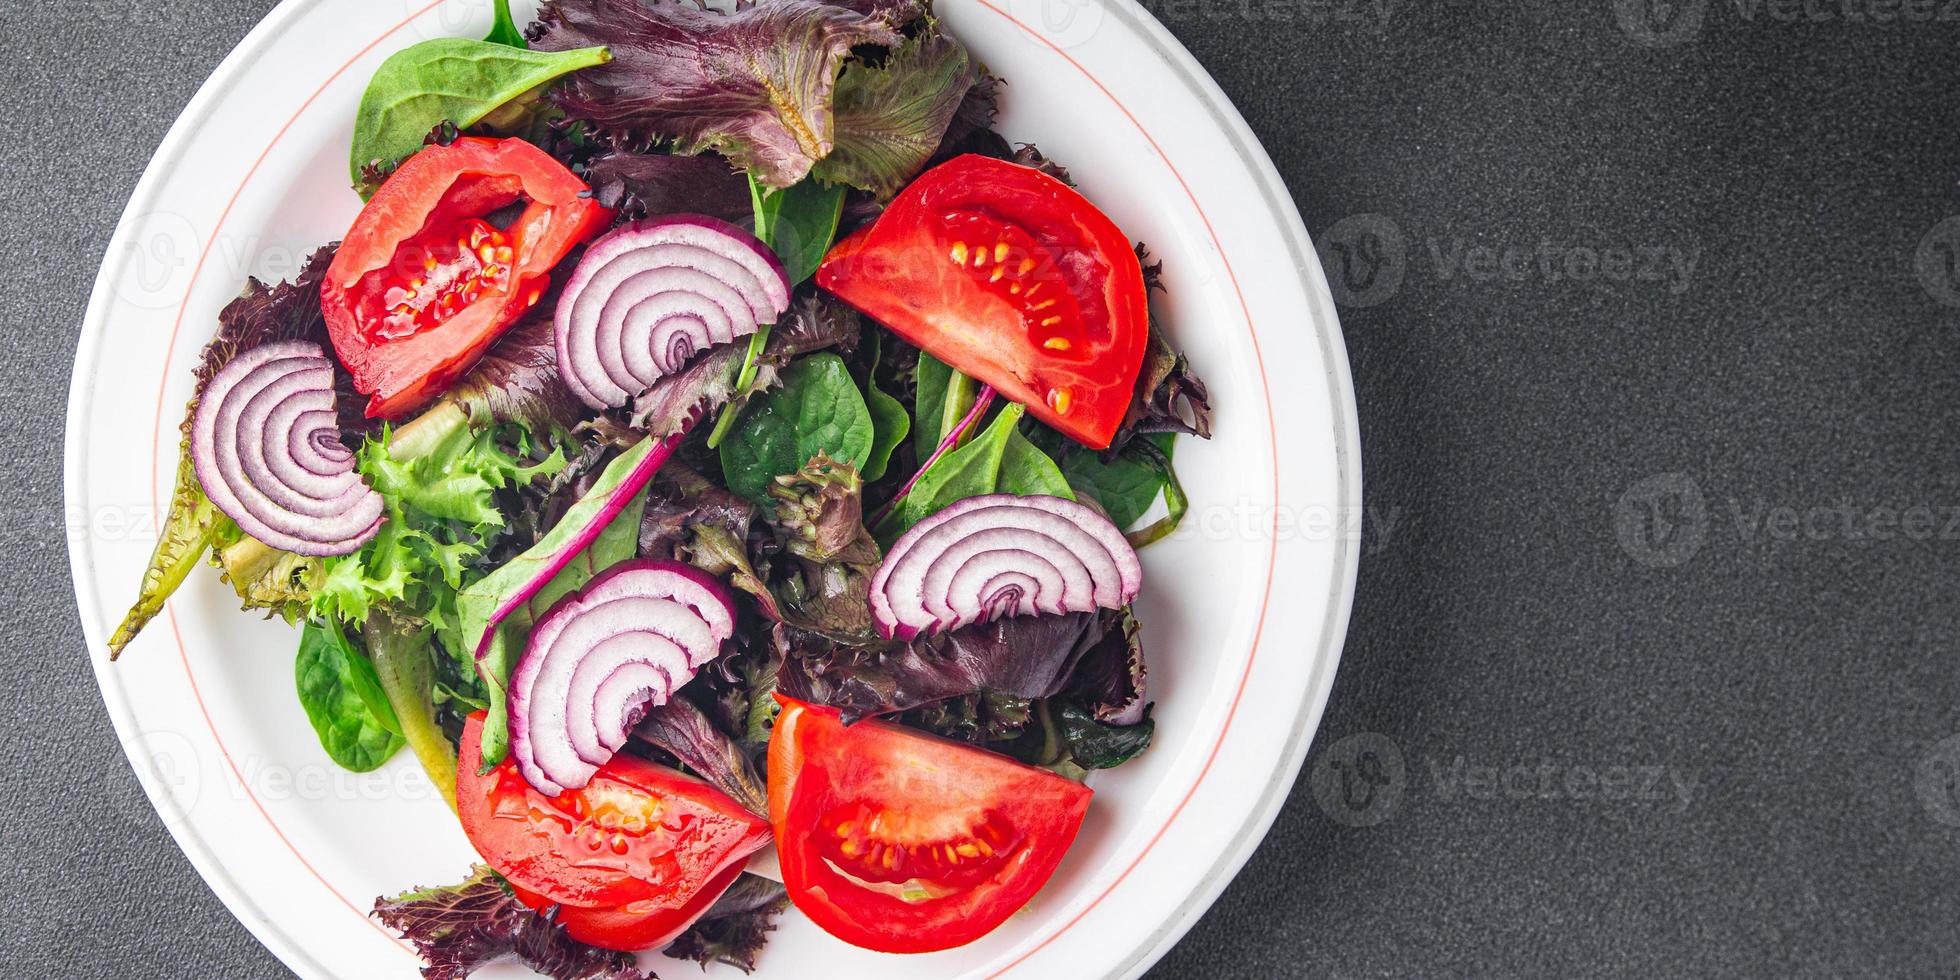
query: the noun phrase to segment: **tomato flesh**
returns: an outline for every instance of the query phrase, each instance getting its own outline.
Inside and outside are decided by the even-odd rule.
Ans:
[[[1140,263],[1129,241],[1110,219],[1067,185],[1033,168],[977,155],[963,155],[930,170],[910,185],[874,223],[835,246],[815,276],[818,284],[930,353],[1025,405],[1036,417],[1086,445],[1107,447],[1130,404],[1147,340],[1148,314]]]
[[[464,373],[499,335],[539,302],[549,284],[549,272],[575,245],[607,226],[612,212],[585,196],[587,186],[547,153],[522,139],[463,138],[445,146],[430,146],[407,159],[381,186],[350,228],[322,283],[322,304],[336,353],[353,376],[356,389],[370,396],[367,415],[396,420],[428,403]]]
[[[794,904],[829,933],[859,946],[887,952],[923,952],[957,947],[985,935],[1025,904],[1049,879],[1079,830],[1093,793],[1083,785],[991,752],[876,721],[844,726],[836,710],[777,696],[784,707],[775,724],[769,751],[769,803],[785,885]]]
[[[480,730],[484,714],[479,712],[466,723],[458,763],[458,812],[466,834],[487,863],[514,885],[554,903],[590,907],[619,907],[638,914],[682,910],[769,840],[769,825],[699,779],[622,754],[601,768],[586,787],[550,798],[530,786],[509,759],[481,776]]]
[[[623,951],[640,951],[663,947],[677,938],[704,915],[740,876],[745,867],[736,863],[725,870],[680,908],[638,905],[596,908],[556,903],[536,893],[514,886],[512,890],[525,905],[542,912],[556,907],[555,919],[572,938],[591,945]]]

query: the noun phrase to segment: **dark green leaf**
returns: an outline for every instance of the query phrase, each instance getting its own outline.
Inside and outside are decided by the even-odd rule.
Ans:
[[[944,435],[941,422],[947,388],[953,372],[950,366],[922,350],[918,357],[912,435],[915,455],[921,463],[928,459]]]
[[[841,215],[846,188],[840,184],[825,184],[809,178],[781,191],[772,191],[756,183],[752,175],[750,181],[757,237],[772,248],[783,262],[792,284],[799,284],[813,275],[835,236]]]
[[[511,13],[509,0],[494,0],[494,26],[485,40],[490,43],[500,44],[522,49],[528,49],[529,45],[522,33],[517,27]]]
[[[1122,764],[1144,751],[1149,745],[1154,734],[1154,722],[1147,717],[1135,725],[1113,726],[1097,721],[1089,711],[1072,702],[1063,702],[1056,714],[1063,740],[1074,763],[1085,769],[1107,769]]]
[[[1075,500],[1075,495],[1062,471],[1052,459],[1017,430],[1007,439],[995,491],[1020,495],[1050,495]]]
[[[1016,427],[1025,410],[1021,405],[1011,403],[1002,409],[988,428],[965,444],[949,452],[922,474],[912,490],[875,530],[880,542],[887,544],[919,521],[945,507],[965,498],[995,492],[1009,443],[1017,436]]]
[[[1149,510],[1167,484],[1166,474],[1151,455],[1132,444],[1108,461],[1104,462],[1098,452],[1074,445],[1059,458],[1062,470],[1072,487],[1100,504],[1119,528],[1128,529]],[[1171,432],[1141,435],[1137,440],[1155,446],[1168,460],[1176,437]]]
[[[826,352],[799,359],[782,372],[782,387],[751,400],[719,449],[727,487],[744,497],[762,502],[774,477],[794,473],[820,452],[860,469],[870,455],[874,433],[869,410],[841,357]]]
[[[867,482],[876,481],[884,476],[892,454],[905,439],[911,427],[911,418],[900,401],[877,387],[874,382],[867,386],[867,406],[874,425],[874,439],[872,448],[865,464],[863,475]]]
[[[400,734],[400,726],[381,689],[372,664],[363,653],[355,649],[339,626],[309,622],[303,630],[295,667],[298,697],[325,751],[336,764],[355,772],[368,772],[381,766],[405,744]]]
[[[607,62],[611,56],[603,46],[555,52],[534,51],[499,43],[461,38],[439,38],[415,44],[389,57],[371,78],[357,112],[350,154],[350,173],[356,186],[364,184],[363,171],[372,164],[387,169],[421,149],[431,129],[447,121],[464,130],[499,108],[568,73]]]

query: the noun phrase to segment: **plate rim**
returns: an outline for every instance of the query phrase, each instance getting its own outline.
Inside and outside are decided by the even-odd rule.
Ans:
[[[1271,158],[1229,98],[1193,55],[1136,0],[1077,0],[1097,4],[1124,23],[1188,89],[1228,137],[1232,152],[1247,168],[1287,247],[1310,303],[1312,328],[1323,357],[1333,434],[1337,509],[1361,517],[1362,473],[1357,404],[1341,324],[1320,261],[1294,201]],[[1322,630],[1312,650],[1316,668],[1293,717],[1293,727],[1258,800],[1249,808],[1230,845],[1165,919],[1107,974],[1134,978],[1149,968],[1194,925],[1262,843],[1297,778],[1328,701],[1341,657],[1358,577],[1359,533],[1334,535],[1334,565]],[[64,437],[64,506],[85,496],[84,422],[95,388],[92,370],[100,355],[116,256],[122,254],[161,182],[222,97],[294,20],[326,0],[281,0],[224,56],[176,117],[136,183],[105,248],[83,320],[71,374]],[[94,655],[102,627],[85,613],[80,618],[91,668],[120,744],[154,810],[203,881],[242,925],[284,964],[307,977],[334,975],[245,895],[216,852],[197,831],[153,770],[137,761],[139,733],[124,685],[111,679],[110,662]],[[65,543],[79,612],[101,605],[71,535]],[[990,0],[978,0],[1033,35],[1033,31]],[[444,0],[409,11],[407,20],[415,19]]]

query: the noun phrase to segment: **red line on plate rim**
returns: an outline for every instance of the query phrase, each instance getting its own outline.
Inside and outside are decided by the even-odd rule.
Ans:
[[[211,235],[200,252],[172,326],[161,373],[153,423],[152,474],[159,467],[164,405],[175,344],[200,274],[236,202],[273,149],[310,106],[355,63],[401,29],[447,0],[434,0],[410,14],[354,54],[319,85],[278,130],[247,171],[221,211]],[[165,616],[200,713],[222,757],[239,786],[279,840],[318,883],[371,928],[408,954],[416,955],[412,947],[361,910],[322,876],[285,834],[251,788],[217,730],[196,679],[170,602],[165,603]],[[160,523],[163,512],[156,483],[152,485],[152,505]]]
[[[1065,50],[990,0],[973,0],[1062,57],[1108,99],[1138,131],[1172,173],[1204,225],[1231,282],[1242,311],[1257,365],[1266,404],[1274,501],[1280,500],[1277,442],[1270,385],[1256,330],[1252,326],[1252,315],[1242,287],[1216,231],[1193,191],[1163,148],[1124,103],[1092,73]],[[1135,870],[1174,825],[1205,780],[1222,749],[1249,682],[1269,608],[1278,553],[1277,518],[1276,512],[1270,540],[1266,580],[1250,650],[1219,734],[1197,776],[1164,823],[1116,878],[1056,931],[990,975],[987,980],[995,980],[1028,961],[1087,916]]]
[[[1177,180],[1217,248],[1245,320],[1266,403],[1274,501],[1279,500],[1277,437],[1268,375],[1244,290],[1209,218],[1190,186],[1162,147],[1123,102],[1068,52],[989,0],[974,0],[979,6],[997,15],[1065,60],[1103,94],[1142,135]],[[1278,551],[1276,514],[1270,541],[1266,581],[1251,647],[1217,738],[1191,787],[1184,793],[1166,821],[1109,885],[1056,931],[989,976],[989,980],[1005,975],[1044,949],[1089,914],[1135,870],[1174,825],[1205,780],[1221,752],[1250,679],[1269,608]],[[156,401],[153,429],[152,474],[160,462],[164,401],[167,391],[170,362],[192,292],[213,246],[235,203],[272,150],[318,97],[356,62],[394,34],[447,0],[431,0],[362,48],[324,80],[281,127],[253,163],[221,211],[212,235],[202,248],[171,329]],[[232,774],[274,834],[304,868],[334,897],[397,947],[413,955],[412,947],[364,913],[329,883],[286,836],[251,788],[216,730],[191,667],[171,603],[166,603],[165,613],[198,708]],[[153,507],[162,514],[157,486],[152,486]]]

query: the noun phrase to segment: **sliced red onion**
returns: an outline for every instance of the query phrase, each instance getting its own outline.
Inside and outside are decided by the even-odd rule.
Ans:
[[[648,451],[607,495],[601,508],[541,566],[525,584],[502,599],[487,618],[484,630],[474,651],[475,658],[482,662],[490,650],[498,625],[527,603],[578,555],[583,552],[646,486],[652,477],[671,456],[688,431],[684,425],[682,431],[650,445]]]
[[[570,276],[554,313],[555,336],[561,372],[571,390],[594,409],[619,407],[683,365],[701,350],[752,334],[761,324],[772,323],[788,306],[791,286],[780,260],[765,245],[740,228],[719,219],[697,215],[671,215],[629,223],[593,243]]]
[[[1086,505],[1058,497],[997,494],[965,499],[921,521],[893,543],[870,586],[870,610],[882,636],[904,640],[1005,617],[1118,609],[1133,600],[1141,586],[1141,565],[1121,531],[1099,512]]]
[[[250,536],[273,548],[309,556],[342,555],[356,550],[377,532],[383,518],[383,498],[364,484],[355,468],[355,455],[340,441],[334,408],[334,366],[318,345],[304,342],[269,343],[237,355],[214,375],[201,394],[194,417],[190,449],[195,473],[209,500]]]
[[[719,581],[683,562],[635,559],[616,564],[552,606],[534,627],[509,683],[510,749],[528,783],[550,796],[585,786],[597,769],[613,757],[648,710],[664,703],[719,653],[723,642],[733,635],[735,623],[732,599]]]

